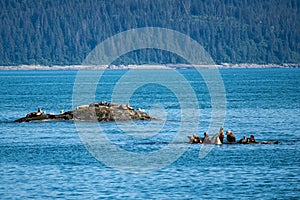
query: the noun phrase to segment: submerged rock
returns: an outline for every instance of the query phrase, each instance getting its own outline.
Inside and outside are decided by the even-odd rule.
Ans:
[[[42,112],[40,108],[39,108],[38,112],[32,112],[28,114],[24,117],[16,120],[13,122],[20,122],[41,121],[43,120],[54,121],[72,120],[79,121],[97,121],[102,122],[117,121],[140,120],[154,120],[155,118],[140,110],[136,110],[132,108],[129,104],[125,105],[123,104],[119,106],[119,105],[115,103],[111,103],[107,104],[106,102],[102,102],[98,103],[93,103],[89,105],[85,105],[79,106],[75,110],[71,110],[60,114],[46,114]]]

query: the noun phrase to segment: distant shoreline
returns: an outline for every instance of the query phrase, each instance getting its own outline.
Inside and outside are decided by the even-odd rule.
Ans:
[[[225,64],[215,65],[199,65],[177,64],[154,65],[122,65],[118,66],[114,65],[80,65],[58,66],[59,65],[52,66],[30,65],[8,66],[0,66],[0,70],[103,70],[110,69],[114,70],[125,69],[141,69],[139,70],[146,69],[179,69],[194,68],[211,69],[216,68],[220,69],[231,68],[300,68],[300,64],[284,64],[280,65],[276,64],[235,64],[223,63]]]

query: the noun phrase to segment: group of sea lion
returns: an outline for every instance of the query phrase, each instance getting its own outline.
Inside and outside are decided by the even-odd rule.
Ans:
[[[204,132],[204,137],[202,138],[198,137],[198,135],[196,134],[191,135],[193,136],[188,136],[189,140],[189,143],[194,144],[200,143],[201,144],[232,144],[236,143],[243,144],[276,144],[280,143],[278,141],[272,142],[256,142],[254,136],[255,135],[250,135],[250,138],[247,138],[247,136],[245,134],[242,140],[241,138],[237,143],[236,141],[236,137],[234,133],[232,131],[228,130],[226,132],[226,136],[227,142],[224,141],[225,133],[224,135],[224,130],[221,126],[219,133],[216,133],[210,140],[210,138],[207,132]]]

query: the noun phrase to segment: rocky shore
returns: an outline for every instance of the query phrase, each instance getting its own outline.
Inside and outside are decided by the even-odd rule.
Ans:
[[[19,123],[23,122],[40,121],[62,121],[66,120],[83,121],[107,122],[112,121],[117,121],[140,120],[154,120],[155,118],[140,110],[136,110],[128,104],[127,105],[123,104],[119,105],[115,103],[108,103],[104,101],[98,103],[98,102],[87,105],[78,106],[75,110],[72,110],[58,114],[46,114],[39,108],[37,112],[33,112],[29,113],[24,117],[16,120],[13,122],[19,122]]]
[[[299,68],[300,64],[289,63],[279,64],[265,64],[243,63],[237,64],[227,63],[221,63],[223,64],[215,65],[198,65],[180,64],[176,64],[154,65],[117,65],[119,66],[113,65],[79,65],[57,66],[52,66],[30,65],[8,66],[0,66],[0,70],[104,70],[109,69],[111,70],[128,69],[173,69],[198,68],[202,68],[206,69],[213,68],[220,68],[218,69],[227,68]]]

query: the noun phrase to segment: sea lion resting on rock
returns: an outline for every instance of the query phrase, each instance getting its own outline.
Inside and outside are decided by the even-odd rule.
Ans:
[[[239,143],[243,144],[248,143],[248,139],[245,134],[242,140],[241,138],[238,143]]]
[[[218,144],[218,145],[223,143],[223,141],[222,143],[219,136],[217,132],[212,138],[211,140],[211,144]]]
[[[233,132],[229,130],[227,131],[226,132],[227,138],[227,142],[231,143],[235,143],[236,142],[236,138]]]
[[[224,130],[221,126],[219,133],[219,139],[221,143],[223,143],[224,137]]]
[[[209,136],[207,132],[204,132],[204,136],[203,143],[207,144],[211,144],[211,141]]]
[[[247,138],[245,134],[242,140],[241,138],[239,141],[239,143],[244,144],[249,143],[247,144],[252,143],[257,143],[255,140],[254,135],[250,135],[250,138]]]
[[[78,106],[77,105],[76,110],[84,109],[87,109],[91,106],[87,105],[80,105],[82,106]]]
[[[26,117],[34,117],[41,116],[43,113],[42,109],[40,108],[39,107],[37,112],[32,112],[26,115]]]
[[[251,143],[256,143],[254,136],[255,135],[250,135],[250,138],[248,138],[248,142]]]

